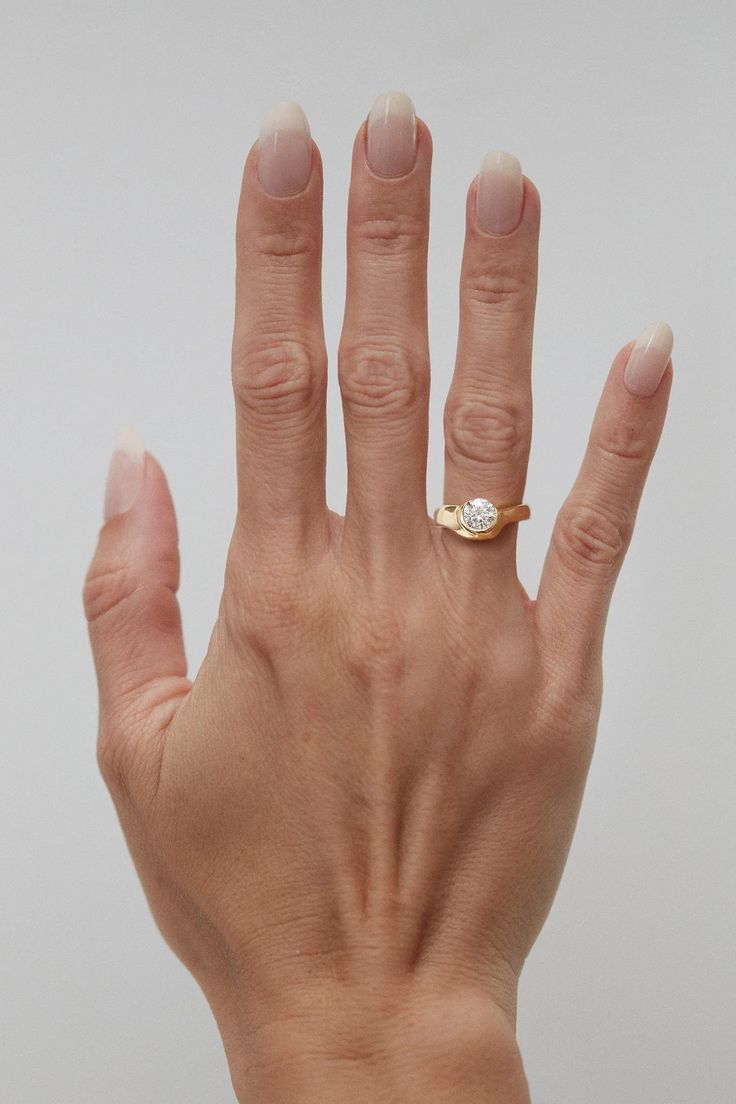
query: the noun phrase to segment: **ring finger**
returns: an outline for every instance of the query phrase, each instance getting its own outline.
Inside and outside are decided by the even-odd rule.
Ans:
[[[510,154],[495,151],[486,156],[480,173],[469,188],[466,211],[466,233],[460,281],[460,317],[456,365],[445,406],[445,502],[459,504],[470,498],[482,497],[502,506],[520,503],[523,494],[531,439],[532,402],[531,391],[531,361],[536,290],[540,204],[537,189],[522,174],[518,160]],[[516,524],[502,531],[493,546],[508,549],[513,559]],[[457,554],[478,558],[474,543],[450,538]]]

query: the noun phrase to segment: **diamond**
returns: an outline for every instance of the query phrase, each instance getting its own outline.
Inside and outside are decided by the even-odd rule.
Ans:
[[[497,509],[491,502],[484,498],[475,498],[464,503],[461,509],[462,524],[468,529],[474,532],[488,532],[494,525],[497,518]]]

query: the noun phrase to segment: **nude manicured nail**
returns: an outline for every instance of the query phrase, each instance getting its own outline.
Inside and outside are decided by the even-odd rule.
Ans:
[[[126,427],[121,432],[111,460],[107,478],[104,506],[104,520],[108,521],[113,517],[129,510],[135,503],[143,482],[145,454],[145,448],[141,439],[133,429]]]
[[[523,179],[520,161],[513,155],[503,151],[490,151],[483,160],[478,181],[476,203],[476,218],[481,229],[493,235],[504,236],[512,232],[520,222],[523,203]]]
[[[663,321],[656,321],[648,326],[635,342],[624,371],[624,383],[628,390],[637,396],[650,396],[656,392],[663,376],[673,348],[673,334],[669,325]]]
[[[368,116],[367,139],[367,160],[372,171],[379,176],[390,178],[400,177],[411,171],[414,164],[416,152],[416,118],[412,100],[402,92],[390,91],[378,96]]]
[[[283,102],[272,106],[264,121],[259,136],[258,161],[258,174],[261,183],[266,192],[275,197],[282,197],[294,195],[304,190],[310,178],[312,166],[312,149],[309,125],[302,108],[294,102]]]

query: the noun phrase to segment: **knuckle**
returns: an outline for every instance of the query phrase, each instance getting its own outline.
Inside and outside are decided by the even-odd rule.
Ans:
[[[547,679],[542,697],[540,714],[547,728],[553,732],[559,730],[581,734],[597,723],[602,697],[602,654],[600,648],[591,650],[582,665],[558,658],[552,675]]]
[[[129,796],[131,775],[133,763],[132,744],[130,740],[124,737],[114,739],[109,737],[101,737],[97,744],[97,763],[99,771],[105,783],[112,794],[118,798]]]
[[[248,260],[252,255],[270,267],[281,269],[298,267],[313,260],[320,250],[319,238],[312,227],[295,223],[251,232],[241,247],[241,259]]]
[[[318,353],[302,341],[279,336],[271,338],[258,337],[238,344],[233,356],[233,387],[237,404],[252,414],[286,414],[313,408],[321,397],[325,383],[326,367],[324,354]]]
[[[351,632],[344,648],[344,661],[346,670],[352,681],[364,690],[371,692],[392,693],[399,691],[406,679],[408,663],[408,646],[406,626],[395,610],[381,608],[373,602],[366,616],[356,618]]]
[[[399,344],[379,343],[372,344],[363,342],[354,348],[343,343],[339,352],[338,375],[343,400],[353,416],[370,416],[375,413],[383,415],[394,413],[400,415],[405,414],[417,401],[426,399],[428,392],[427,356],[415,354]]]
[[[628,462],[640,462],[649,460],[652,450],[650,440],[645,426],[643,427],[630,420],[622,419],[611,420],[593,440],[594,447],[603,459],[617,463],[621,461]]]
[[[151,712],[155,707],[143,701],[136,705],[132,702],[118,715],[101,727],[97,743],[96,756],[99,771],[115,802],[135,803],[140,811],[155,793],[160,775],[163,738],[153,740],[151,730]]]
[[[466,396],[452,399],[446,404],[444,420],[445,443],[448,455],[453,461],[476,463],[487,465],[519,463],[523,460],[528,446],[530,428],[528,415],[524,413],[518,405],[509,400],[480,395],[472,397]]]
[[[419,250],[424,248],[427,234],[427,218],[412,211],[393,211],[381,217],[370,215],[352,218],[350,227],[353,243],[361,253],[382,257],[400,257],[414,254]]]
[[[567,778],[574,765],[585,760],[585,753],[597,722],[593,715],[593,710],[586,710],[581,707],[578,712],[560,704],[548,703],[548,714],[540,714],[540,724],[533,730],[531,756],[543,769],[552,768],[561,768]]]
[[[83,590],[83,603],[86,619],[91,626],[114,610],[119,610],[135,598],[140,596],[141,584],[129,567],[125,563],[101,569],[91,568],[85,580]]]
[[[499,311],[513,313],[528,310],[535,293],[535,283],[532,272],[524,269],[496,264],[492,269],[478,264],[469,266],[464,276],[463,283],[464,298],[473,306],[482,310],[491,309],[495,314]]]
[[[91,568],[85,580],[83,591],[83,603],[86,619],[91,626],[114,612],[134,622],[144,619],[167,631],[178,618],[175,589],[160,579],[144,580],[128,565],[121,564],[99,570]]]
[[[230,639],[242,642],[246,639],[259,653],[269,654],[286,646],[290,640],[298,645],[306,630],[308,609],[313,600],[303,566],[281,558],[260,566],[257,570],[243,572],[241,553],[233,549],[227,558],[221,612],[221,618]]]
[[[553,681],[546,689],[540,701],[533,738],[542,759],[546,762],[558,763],[566,767],[570,762],[585,761],[595,736],[601,707],[601,687],[600,662],[590,675],[579,671],[574,678],[568,674]]]
[[[594,571],[606,573],[617,569],[631,535],[629,526],[620,519],[615,520],[599,507],[585,504],[572,504],[561,511],[555,527],[555,543],[562,560],[575,571]]]

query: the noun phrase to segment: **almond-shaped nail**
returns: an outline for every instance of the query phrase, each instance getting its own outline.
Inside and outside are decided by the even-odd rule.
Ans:
[[[414,164],[416,155],[416,118],[413,102],[405,93],[390,90],[378,96],[368,116],[367,135],[367,158],[369,166],[376,175],[388,178],[397,178],[410,172]]]
[[[120,434],[110,462],[106,485],[104,507],[104,520],[108,521],[113,517],[125,512],[133,506],[139,494],[143,481],[145,457],[145,448],[142,441],[136,431],[129,427],[124,427]]]
[[[265,191],[274,197],[284,197],[297,194],[305,189],[309,181],[312,168],[312,148],[309,124],[302,108],[295,102],[283,102],[275,105],[270,109],[264,121],[259,135],[258,156],[258,176]]]
[[[667,322],[657,321],[650,324],[637,339],[632,349],[624,371],[624,384],[632,394],[645,397],[653,395],[658,388],[670,358],[673,346],[673,332]]]
[[[478,181],[476,197],[476,216],[478,224],[483,231],[492,235],[504,236],[512,232],[520,222],[523,204],[523,179],[520,161],[513,154],[502,151],[490,151],[483,159]]]

